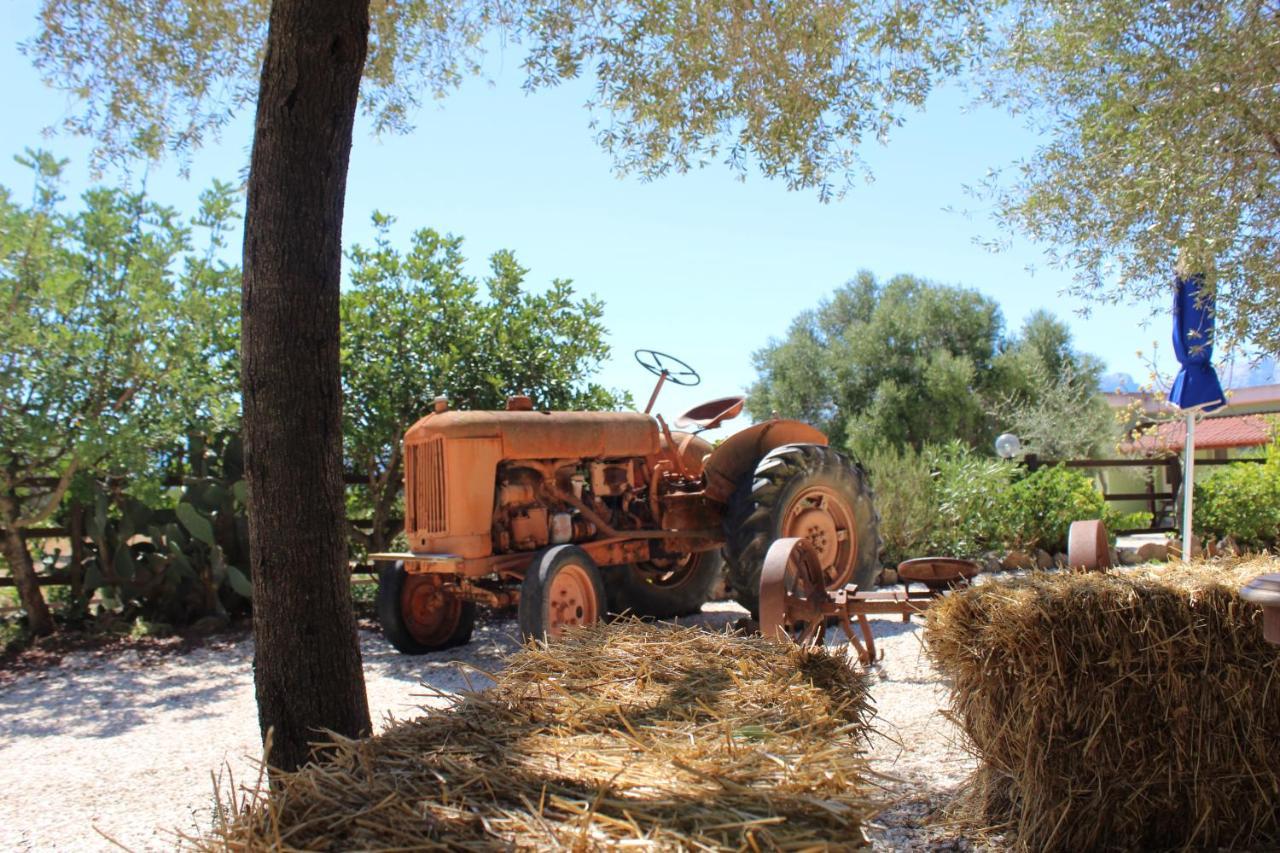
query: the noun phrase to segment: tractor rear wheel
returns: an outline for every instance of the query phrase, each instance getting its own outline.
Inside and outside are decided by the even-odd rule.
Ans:
[[[444,589],[442,578],[436,574],[414,574],[407,572],[402,561],[382,564],[379,571],[379,584],[376,606],[379,621],[388,642],[401,653],[417,655],[449,648],[467,643],[470,639],[476,616],[476,603],[461,599]]]
[[[670,618],[698,612],[711,595],[722,574],[724,560],[719,549],[685,554],[677,558],[616,566],[606,570],[607,590],[610,610],[616,613],[627,612],[641,617]]]
[[[567,627],[594,623],[604,617],[606,609],[606,598],[600,571],[588,554],[582,548],[572,545],[560,545],[548,549],[534,560],[522,583],[518,609],[518,622],[522,637],[543,640],[558,639]]]
[[[794,444],[777,447],[761,458],[754,471],[743,478],[729,504],[726,520],[726,555],[729,565],[729,581],[738,602],[757,615],[761,570],[769,546],[778,539],[793,537],[808,538],[818,555],[827,589],[837,589],[853,581],[862,589],[873,588],[881,569],[879,562],[881,547],[874,497],[864,471],[834,449],[820,445]]]

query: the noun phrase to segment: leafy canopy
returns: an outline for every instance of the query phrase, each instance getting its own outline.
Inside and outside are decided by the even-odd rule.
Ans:
[[[542,293],[524,288],[527,272],[509,251],[497,251],[490,259],[490,274],[481,282],[465,273],[462,239],[427,228],[416,230],[403,254],[390,238],[391,216],[373,214],[377,235],[373,247],[354,246],[350,251],[350,287],[342,296],[342,358],[344,393],[344,440],[348,462],[359,470],[384,471],[407,428],[431,409],[433,398],[444,393],[456,409],[502,409],[509,394],[527,394],[541,408],[614,408],[630,401],[588,380],[609,354],[602,322],[603,303],[594,298],[576,299],[570,281],[556,278]]]
[[[1065,324],[1042,311],[1029,317],[1019,335],[1005,337],[1003,316],[994,301],[972,290],[938,284],[903,274],[882,284],[864,270],[815,308],[800,313],[783,339],[773,341],[753,355],[758,377],[750,392],[748,407],[755,418],[777,414],[809,421],[826,430],[833,443],[864,454],[877,447],[914,448],[957,441],[988,451],[998,428],[1024,429],[1031,451],[1044,454],[1092,449],[1110,435],[1110,415],[1097,396],[1098,359],[1075,352]]]
[[[651,177],[721,159],[743,173],[751,163],[793,187],[817,187],[824,196],[838,190],[859,170],[857,147],[866,138],[884,139],[909,108],[920,107],[939,76],[957,73],[985,33],[977,2],[962,1],[881,3],[796,0],[769,3],[590,0],[445,0],[371,4],[369,49],[361,92],[362,107],[378,130],[405,130],[423,98],[443,96],[467,75],[480,72],[485,46],[500,42],[522,52],[527,89],[535,90],[586,74],[594,79],[598,139],[621,170]],[[84,4],[73,0],[43,0],[39,35],[24,46],[49,83],[75,94],[82,106],[67,125],[100,141],[99,162],[192,149],[254,99],[267,26],[267,0],[213,0],[197,3]]]
[[[138,473],[153,469],[159,455],[176,444],[193,418],[211,425],[229,418],[235,401],[206,401],[207,390],[222,384],[232,355],[221,340],[228,331],[209,321],[209,298],[231,299],[238,286],[238,272],[213,259],[230,217],[230,190],[220,185],[207,192],[196,224],[209,232],[209,249],[199,254],[193,247],[192,232],[171,209],[148,200],[143,194],[98,187],[85,192],[79,211],[64,211],[57,181],[64,164],[45,152],[29,152],[20,161],[34,170],[36,187],[30,205],[19,203],[8,188],[0,188],[0,282],[6,308],[0,318],[0,484],[26,507],[22,514],[12,507],[3,523],[25,527],[52,512],[76,471],[91,467]],[[53,478],[52,487],[18,485],[30,478]],[[186,336],[198,328],[199,347],[191,347]]]
[[[1229,338],[1252,340],[1270,352],[1280,349],[1280,96],[1280,6],[1273,0],[1234,0],[1206,3],[1199,0],[1046,0],[1015,5],[989,70],[988,95],[1028,117],[1048,141],[1006,178],[997,179],[992,187],[1004,222],[1051,248],[1051,259],[1076,273],[1076,292],[1106,301],[1169,298],[1175,264],[1204,273],[1217,294],[1221,327]]]

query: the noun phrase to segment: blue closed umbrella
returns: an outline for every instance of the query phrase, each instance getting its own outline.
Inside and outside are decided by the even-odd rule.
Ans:
[[[1194,461],[1194,440],[1195,410],[1214,411],[1225,406],[1225,396],[1216,372],[1212,365],[1215,302],[1212,293],[1205,293],[1203,274],[1178,276],[1175,281],[1173,340],[1175,354],[1181,366],[1168,398],[1180,408],[1186,410],[1186,437],[1184,451],[1182,557],[1185,562],[1191,559]]]
[[[1213,295],[1204,293],[1204,276],[1198,274],[1176,278],[1176,292],[1173,309],[1173,343],[1175,355],[1182,366],[1174,382],[1169,399],[1181,409],[1201,408],[1207,413],[1225,406],[1225,397],[1218,377],[1212,365],[1215,301]]]

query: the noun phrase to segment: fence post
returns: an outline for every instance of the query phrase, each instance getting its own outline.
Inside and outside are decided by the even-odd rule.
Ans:
[[[83,595],[83,568],[85,535],[84,530],[84,505],[78,500],[73,499],[69,508],[70,566],[68,566],[72,601],[78,600]]]

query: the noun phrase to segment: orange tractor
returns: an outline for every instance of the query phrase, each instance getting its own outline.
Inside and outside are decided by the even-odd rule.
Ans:
[[[727,559],[729,581],[738,601],[756,613],[762,566],[770,545],[779,538],[804,537],[812,544],[828,588],[872,587],[880,571],[878,521],[865,471],[831,447],[822,432],[798,421],[774,419],[745,428],[713,447],[701,434],[742,413],[745,397],[725,397],[700,405],[674,420],[675,430],[651,410],[665,382],[696,386],[699,374],[677,358],[639,349],[635,358],[659,378],[644,413],[535,411],[528,396],[510,397],[505,411],[450,411],[444,398],[405,434],[405,526],[410,552],[371,555],[380,566],[377,610],[386,638],[402,653],[418,654],[468,642],[478,604],[501,608],[517,605],[520,630],[526,636],[555,638],[567,626],[592,622],[612,611],[667,618],[697,611],[712,593]]]

